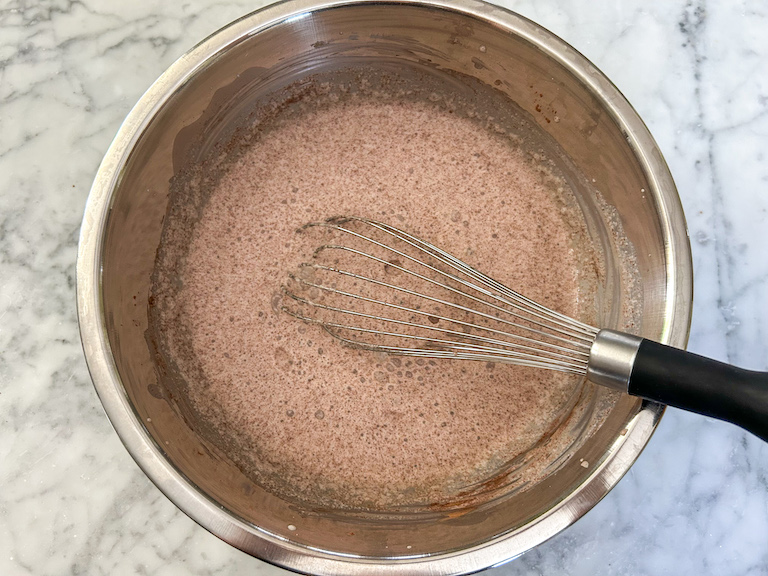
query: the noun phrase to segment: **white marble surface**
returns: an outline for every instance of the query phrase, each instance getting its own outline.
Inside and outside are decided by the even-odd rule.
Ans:
[[[74,266],[79,223],[89,187],[99,162],[123,118],[148,85],[183,52],[212,31],[264,3],[260,0],[181,1],[7,0],[0,2],[0,575],[121,574],[284,574],[222,543],[182,514],[144,477],[117,439],[101,408],[86,371],[75,321]],[[754,369],[768,370],[768,156],[768,4],[727,0],[605,0],[561,2],[554,0],[504,0],[503,4],[539,22],[577,47],[615,81],[647,122],[665,154],[682,194],[693,246],[696,294],[690,349]],[[515,561],[487,573],[495,575],[768,575],[768,446],[732,426],[669,409],[649,447],[618,487],[572,528]]]

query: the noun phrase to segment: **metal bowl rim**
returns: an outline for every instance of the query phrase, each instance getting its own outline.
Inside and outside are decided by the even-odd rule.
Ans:
[[[129,453],[154,484],[187,515],[218,537],[248,553],[279,566],[304,573],[340,573],[353,575],[426,574],[467,574],[509,561],[565,529],[600,501],[629,469],[649,440],[663,414],[664,406],[646,401],[625,435],[618,438],[602,464],[574,491],[545,514],[518,529],[471,548],[427,557],[369,558],[351,557],[302,546],[247,524],[213,502],[169,463],[134,411],[122,384],[109,346],[101,297],[102,251],[111,199],[129,154],[157,111],[197,70],[230,45],[270,27],[309,12],[361,4],[411,5],[445,10],[493,23],[529,41],[562,65],[592,91],[622,128],[645,170],[661,216],[667,260],[667,279],[677,283],[670,286],[662,342],[683,348],[687,344],[692,308],[692,263],[685,218],[672,178],[654,139],[634,109],[614,85],[582,55],[558,37],[518,14],[475,0],[288,0],[250,13],[214,33],[180,58],[147,90],[124,121],[102,161],[89,194],[81,229],[76,269],[78,321],[86,360],[96,391],[111,422]]]

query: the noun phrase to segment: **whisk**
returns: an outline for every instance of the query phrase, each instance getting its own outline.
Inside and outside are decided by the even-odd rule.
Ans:
[[[386,223],[364,218],[341,216],[303,226],[302,231],[321,230],[331,235],[313,251],[311,258],[290,274],[282,289],[281,311],[318,326],[348,346],[387,354],[425,358],[443,358],[506,363],[585,376],[589,381],[629,394],[734,423],[768,442],[768,373],[748,371],[623,332],[597,328],[557,312],[522,295],[433,244]]]

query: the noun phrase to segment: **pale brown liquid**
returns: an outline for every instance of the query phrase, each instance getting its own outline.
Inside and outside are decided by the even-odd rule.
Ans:
[[[288,271],[307,256],[310,245],[294,231],[304,223],[341,213],[384,220],[431,241],[524,294],[566,314],[590,320],[594,312],[595,256],[578,210],[567,202],[570,192],[548,162],[517,144],[519,138],[481,118],[470,118],[441,103],[371,91],[349,94],[344,89],[310,93],[296,108],[270,119],[269,127],[238,154],[209,189],[192,177],[177,194],[206,195],[200,212],[170,211],[154,279],[152,324],[157,345],[175,379],[184,383],[175,388],[201,431],[248,475],[285,497],[332,507],[384,510],[449,502],[476,490],[537,445],[547,444],[540,472],[562,453],[570,440],[553,433],[572,408],[582,379],[548,371],[476,362],[388,357],[346,348],[319,329],[277,311],[279,289]]]

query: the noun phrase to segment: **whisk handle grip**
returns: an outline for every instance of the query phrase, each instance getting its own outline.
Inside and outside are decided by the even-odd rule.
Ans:
[[[746,370],[678,349],[643,339],[638,348],[628,383],[628,393],[637,396],[735,424],[768,442],[768,373]]]

